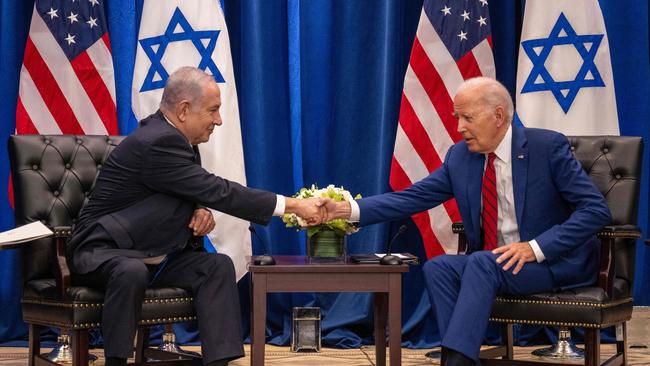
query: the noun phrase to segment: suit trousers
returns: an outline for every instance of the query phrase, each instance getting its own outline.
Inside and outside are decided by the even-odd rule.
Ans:
[[[158,266],[146,266],[141,259],[125,257],[115,257],[104,263],[94,271],[82,276],[75,276],[75,283],[104,289],[105,295],[102,317],[102,329],[106,357],[129,358],[133,353],[133,341],[141,313],[144,294],[147,287],[179,287],[189,290],[193,294],[204,363],[223,359],[230,360],[244,356],[241,328],[241,317],[239,299],[234,266],[229,257],[225,255],[186,250],[177,254],[167,262],[158,274]]]
[[[497,295],[505,293],[522,295],[555,290],[554,279],[546,262],[539,263],[533,262],[526,263],[517,275],[512,274],[513,265],[508,271],[504,271],[501,264],[495,263],[498,256],[488,251],[480,251],[465,255],[440,255],[426,262],[423,269],[427,291],[430,299],[441,337],[441,345],[462,353],[473,360],[478,361],[479,353],[486,331],[493,301]]]

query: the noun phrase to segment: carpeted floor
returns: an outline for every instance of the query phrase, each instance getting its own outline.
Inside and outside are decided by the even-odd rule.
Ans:
[[[365,347],[361,349],[350,350],[324,349],[319,353],[291,353],[287,347],[266,346],[265,363],[270,366],[336,365],[349,366],[374,365],[374,347]],[[27,348],[20,348],[0,347],[0,366],[25,366],[27,362]],[[432,360],[425,357],[425,353],[430,350],[422,350],[402,349],[402,365],[409,366],[432,365],[438,365],[440,360]],[[630,348],[629,353],[629,366],[643,366],[650,365],[650,349],[644,348]],[[532,360],[537,359],[529,353],[539,347],[515,347],[516,359],[528,359]],[[250,365],[249,346],[245,345],[247,357],[231,362],[231,366],[239,366]],[[90,351],[99,358],[92,366],[104,366],[103,352],[100,348]],[[604,359],[613,353],[614,345],[603,345],[601,352]],[[199,351],[199,347],[184,347],[188,350]]]

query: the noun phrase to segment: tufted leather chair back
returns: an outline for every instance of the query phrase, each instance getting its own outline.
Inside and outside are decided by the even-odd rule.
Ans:
[[[612,225],[636,225],[641,173],[641,168],[643,145],[640,137],[615,136],[572,136],[569,140],[572,151],[596,186],[605,197],[613,217]],[[617,239],[616,248],[616,278],[626,280],[630,292],[634,277],[635,261],[635,240],[627,239]]]
[[[16,225],[22,225],[39,220],[50,227],[63,226],[72,226],[93,190],[96,178],[111,151],[123,140],[124,136],[56,135],[14,135],[9,138],[9,150],[14,196]],[[52,237],[31,242],[23,251],[23,269],[25,281],[53,277],[51,262],[54,256],[51,243]]]

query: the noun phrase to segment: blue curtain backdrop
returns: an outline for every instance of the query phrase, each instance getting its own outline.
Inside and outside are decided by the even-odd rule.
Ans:
[[[381,0],[274,0],[270,1],[224,0],[224,5],[230,34],[239,98],[248,185],[289,195],[302,185],[334,183],[366,196],[389,191],[388,180],[403,81],[422,1]],[[642,1],[626,2],[625,6],[614,0],[602,0],[601,4],[607,26],[616,86],[621,134],[642,136],[647,140],[650,134],[650,65],[648,51],[648,2]],[[287,344],[290,338],[290,314],[292,306],[316,305],[322,308],[323,344],[330,346],[353,347],[371,343],[372,325],[371,296],[364,294],[275,294],[270,297],[268,330],[272,344]],[[0,145],[4,146],[15,125],[14,117],[20,67],[33,5],[32,1],[0,0],[0,117]],[[137,126],[130,107],[130,89],[142,0],[110,0],[107,7],[114,62],[116,67],[117,107],[121,133],[127,134]],[[497,76],[513,92],[515,87],[518,35],[521,19],[520,1],[492,0],[490,5]],[[403,327],[405,346],[425,347],[434,345],[439,339],[424,291],[420,266],[415,266],[404,276]],[[0,259],[0,342],[26,339],[26,328],[20,319],[20,257],[15,251],[1,251]],[[406,223],[409,230],[396,243],[398,250],[411,252],[424,258],[424,251],[415,226],[410,220],[366,227],[349,239],[350,252],[382,251],[387,241],[401,224]],[[268,227],[256,227],[265,244],[253,238],[254,253],[304,254],[304,235],[284,228],[280,220],[275,219]],[[635,295],[637,304],[650,305],[650,254],[639,241]],[[13,227],[13,215],[5,194],[9,175],[7,153],[3,146],[0,154],[0,231]],[[639,224],[647,235],[648,221],[648,148],[646,144]],[[245,333],[248,328],[248,280],[246,276],[240,284]],[[196,340],[191,326],[188,332],[179,331],[184,341]]]

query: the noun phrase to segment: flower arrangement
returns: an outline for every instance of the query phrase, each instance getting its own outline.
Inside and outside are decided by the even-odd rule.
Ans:
[[[355,233],[359,230],[356,225],[344,219],[336,219],[313,226],[308,226],[307,222],[295,214],[284,214],[282,218],[287,227],[296,227],[298,230],[306,228],[308,237],[310,237],[323,230],[333,230],[339,236]],[[354,200],[362,198],[359,193],[353,198],[350,192],[341,187],[336,187],[333,185],[329,185],[325,188],[319,189],[316,185],[312,185],[311,188],[302,188],[293,197],[298,199],[317,198],[329,198],[337,202]]]

